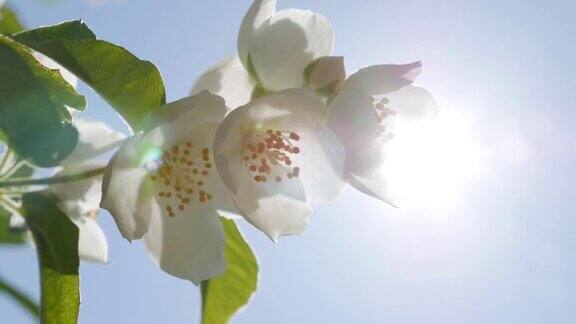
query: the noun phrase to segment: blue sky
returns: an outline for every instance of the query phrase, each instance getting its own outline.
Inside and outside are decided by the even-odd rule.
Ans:
[[[576,65],[572,60],[576,4],[568,1],[409,1],[279,0],[279,8],[308,8],[331,19],[336,35],[336,54],[345,56],[348,71],[376,63],[404,63],[422,59],[425,70],[418,83],[434,93],[442,108],[442,136],[423,163],[425,183],[397,210],[349,189],[335,204],[317,207],[305,234],[273,244],[265,236],[243,223],[241,227],[260,260],[261,274],[259,289],[249,306],[233,320],[238,323],[573,323],[576,294],[575,210],[576,192],[575,79]],[[138,56],[155,62],[164,75],[169,101],[186,96],[197,76],[208,66],[235,52],[237,29],[251,0],[186,1],[182,0],[68,1],[9,0],[29,27],[48,25],[82,17],[100,38],[123,45]],[[109,214],[103,212],[100,219],[110,242],[110,265],[83,264],[81,323],[196,323],[199,316],[199,293],[192,284],[165,275],[153,263],[140,242],[131,245],[122,239]],[[0,273],[31,294],[37,293],[37,268],[34,250],[30,248],[0,248]],[[89,116],[106,121],[119,130],[126,129],[109,107],[84,86],[79,89],[89,97]],[[5,323],[27,323],[33,320],[6,298],[0,295],[0,313]]]

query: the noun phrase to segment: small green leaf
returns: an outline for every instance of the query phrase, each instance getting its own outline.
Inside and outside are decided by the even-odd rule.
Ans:
[[[20,156],[42,167],[54,166],[75,148],[78,138],[78,133],[70,123],[70,115],[67,110],[66,106],[82,109],[86,106],[86,101],[62,76],[59,72],[45,67],[36,60],[26,47],[0,34],[0,128],[8,138],[9,146],[15,150]]]
[[[28,311],[32,315],[37,318],[39,318],[40,314],[39,306],[31,298],[9,283],[1,278],[0,279],[0,293],[4,293],[11,297],[15,301],[22,307]]]
[[[14,39],[48,56],[63,66],[90,86],[104,98],[128,123],[135,131],[141,130],[144,121],[153,110],[165,104],[165,91],[163,81],[159,71],[151,62],[140,60],[122,47],[97,39],[93,32],[82,21],[72,21],[49,27],[41,28],[20,33],[13,36]]]
[[[7,35],[16,33],[21,31],[24,29],[22,25],[18,19],[14,11],[9,8],[6,4],[4,7],[0,8],[0,34],[4,34]]]
[[[37,247],[40,262],[41,284],[41,319],[43,324],[60,324],[77,323],[80,303],[79,282],[78,270],[79,266],[78,245],[79,231],[76,225],[56,206],[54,198],[41,193],[28,193],[23,196],[23,210],[27,223],[31,230]]]
[[[227,239],[225,252],[228,264],[227,270],[222,276],[202,282],[201,288],[202,296],[202,324],[219,324],[228,323],[229,319],[242,307],[247,304],[251,296],[255,291],[257,287],[258,273],[258,266],[256,258],[252,252],[249,245],[245,242],[234,221],[221,218],[223,224]]]

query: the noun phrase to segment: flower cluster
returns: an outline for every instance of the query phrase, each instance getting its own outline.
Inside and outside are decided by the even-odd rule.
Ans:
[[[421,62],[399,65],[376,65],[365,68],[347,77],[342,57],[332,57],[334,35],[329,21],[321,15],[297,9],[276,11],[276,0],[255,0],[242,23],[238,37],[238,54],[209,69],[197,80],[190,97],[166,105],[152,114],[144,131],[134,135],[123,144],[111,160],[104,175],[101,207],[110,211],[126,240],[142,239],[158,265],[169,274],[198,283],[225,271],[225,236],[218,216],[242,217],[276,242],[283,235],[299,234],[306,228],[313,205],[332,202],[348,184],[369,195],[395,205],[399,195],[389,181],[388,160],[390,143],[403,134],[398,125],[432,117],[437,111],[436,102],[429,92],[412,84],[421,69]]]

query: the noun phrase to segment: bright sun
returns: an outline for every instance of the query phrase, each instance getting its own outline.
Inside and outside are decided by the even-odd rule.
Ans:
[[[441,208],[450,206],[456,203],[464,188],[465,182],[480,171],[482,156],[479,145],[474,141],[468,121],[462,116],[450,111],[443,111],[437,118],[430,122],[407,125],[396,130],[399,136],[390,142],[390,158],[388,166],[391,177],[391,185],[398,189],[405,198],[401,204],[414,204],[423,205],[429,208]]]

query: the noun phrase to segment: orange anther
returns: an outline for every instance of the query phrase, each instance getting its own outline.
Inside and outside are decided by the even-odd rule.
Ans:
[[[300,136],[297,134],[293,132],[290,133],[290,138],[296,141],[299,141],[300,140]]]

